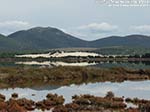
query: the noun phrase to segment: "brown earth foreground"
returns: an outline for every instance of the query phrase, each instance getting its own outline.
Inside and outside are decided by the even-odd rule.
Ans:
[[[15,87],[31,87],[35,86],[39,87],[41,85],[58,85],[62,86],[63,85],[78,84],[92,82],[102,82],[106,81],[117,82],[122,82],[128,80],[134,81],[141,80],[149,80],[150,78],[150,69],[146,70],[133,70],[122,68],[116,68],[106,69],[86,67],[65,67],[47,68],[15,67],[8,68],[4,67],[5,68],[0,68],[0,88]],[[150,112],[150,100],[138,99],[137,98],[131,99],[132,98],[115,97],[113,93],[109,91],[105,97],[100,97],[89,95],[72,96],[72,102],[68,104],[64,104],[65,98],[64,100],[63,96],[59,96],[56,94],[51,94],[51,93],[46,96],[46,98],[41,101],[36,102],[29,99],[23,98],[18,98],[19,95],[15,93],[11,95],[13,96],[7,101],[5,100],[5,96],[1,94],[0,95],[0,112],[20,112],[35,111],[35,109],[46,110],[52,110],[52,112]],[[138,106],[135,108],[129,108],[127,107],[128,103],[131,103]]]
[[[37,87],[45,85],[54,85],[61,86],[65,85],[76,84],[100,82],[110,81],[111,82],[121,82],[129,80],[132,81],[145,80],[149,80],[150,78],[150,69],[145,70],[139,69],[141,70],[134,70],[122,68],[115,68],[105,69],[101,68],[83,67],[61,67],[49,68],[45,67],[40,68],[36,67],[35,68],[31,67],[1,67],[0,70],[0,88],[17,87],[33,87],[37,86]]]
[[[84,95],[76,96],[78,95],[72,96],[72,102],[67,104],[64,104],[65,98],[64,100],[63,96],[59,96],[56,94],[50,94],[52,93],[47,94],[46,99],[37,102],[24,98],[18,98],[18,94],[14,93],[11,98],[7,101],[5,101],[5,96],[1,94],[0,95],[0,112],[20,112],[35,111],[35,109],[41,110],[43,111],[48,110],[54,112],[150,112],[150,100],[138,99],[134,99],[119,97],[115,97],[113,93],[109,91],[105,97],[100,97],[89,95]],[[136,108],[130,107],[127,108],[128,101],[129,102],[135,104],[136,104],[137,107]]]

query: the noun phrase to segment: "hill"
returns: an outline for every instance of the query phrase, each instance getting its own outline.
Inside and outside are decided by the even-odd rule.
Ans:
[[[21,49],[26,50],[44,49],[59,48],[76,47],[85,47],[86,45],[86,41],[82,40],[70,35],[63,32],[62,31],[55,28],[48,27],[46,28],[38,27],[27,30],[21,31],[19,31],[14,33],[8,36],[8,38],[10,38],[14,40],[18,43],[21,48]]]
[[[3,51],[11,51],[19,47],[16,41],[1,34],[0,35],[0,50]]]
[[[150,37],[149,36],[139,35],[130,35],[128,36],[121,37],[117,36],[113,36],[101,39],[96,40],[91,42],[91,47],[97,47],[95,48],[103,47],[118,46],[134,47],[141,47],[150,48],[150,43],[149,45],[150,41]]]
[[[0,51],[13,51],[11,50],[18,51],[27,51],[46,50],[60,48],[90,48],[113,47],[132,47],[150,48],[150,38],[149,36],[139,35],[131,35],[122,37],[118,36],[113,36],[96,40],[92,41],[86,41],[73,36],[66,33],[56,28],[48,27],[36,27],[28,30],[24,30],[13,33],[7,36],[1,35],[0,36]]]

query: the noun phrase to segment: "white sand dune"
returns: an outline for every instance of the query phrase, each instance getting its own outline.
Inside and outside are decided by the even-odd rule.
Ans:
[[[65,52],[61,51],[63,52],[58,52],[51,54],[53,53],[41,54],[32,54],[18,55],[14,56],[17,57],[25,57],[36,58],[40,57],[49,58],[54,57],[52,58],[57,57],[55,58],[66,57],[71,56],[76,57],[80,57],[78,56],[83,57],[93,56],[91,57],[99,56],[103,56],[96,53],[84,52]]]

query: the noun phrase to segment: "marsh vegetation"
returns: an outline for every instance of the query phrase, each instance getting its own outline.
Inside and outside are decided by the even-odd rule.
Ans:
[[[111,91],[107,93],[105,97],[100,97],[87,94],[83,95],[76,95],[72,96],[72,102],[65,104],[64,102],[65,100],[63,96],[60,96],[56,94],[52,94],[50,93],[46,95],[46,99],[44,99],[41,101],[36,101],[38,102],[29,99],[23,98],[19,98],[17,93],[13,93],[8,101],[5,100],[5,96],[1,94],[0,95],[0,111],[5,112],[22,112],[33,111],[36,109],[44,111],[47,110],[53,112],[149,112],[150,108],[150,100],[136,99],[133,100],[129,98],[125,99],[124,97],[116,97]],[[127,107],[127,106],[129,102],[135,103],[133,102],[138,102],[137,107]]]
[[[51,68],[43,67],[45,68],[38,67],[34,68],[26,67],[1,67],[0,70],[0,80],[1,88],[15,86],[13,87],[20,86],[18,87],[32,86],[42,84],[57,85],[61,86],[62,85],[79,84],[93,82],[103,82],[107,81],[114,82],[121,82],[129,80],[133,81],[142,80],[149,80],[150,78],[150,71],[149,69],[145,70],[139,69],[141,70],[133,70],[122,68],[114,68],[108,69],[88,67],[72,67],[66,66],[68,67],[59,67]]]

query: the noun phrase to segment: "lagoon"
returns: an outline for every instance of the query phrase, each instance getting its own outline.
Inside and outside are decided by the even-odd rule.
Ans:
[[[150,100],[150,81],[124,81],[126,82],[119,83],[105,82],[95,83],[91,83],[79,85],[75,85],[73,84],[69,86],[44,86],[36,88],[27,88],[29,87],[23,88],[16,88],[0,89],[0,93],[5,95],[7,98],[8,99],[10,98],[12,93],[17,93],[19,94],[19,98],[23,98],[23,97],[34,100],[35,101],[39,101],[45,99],[45,96],[49,93],[55,93],[59,95],[63,95],[65,99],[65,103],[67,103],[71,102],[71,97],[76,94],[78,95],[83,94],[89,94],[97,96],[105,96],[108,91],[112,91],[116,96],[120,96],[120,97],[124,96],[126,98],[128,97],[133,98],[148,99]]]

